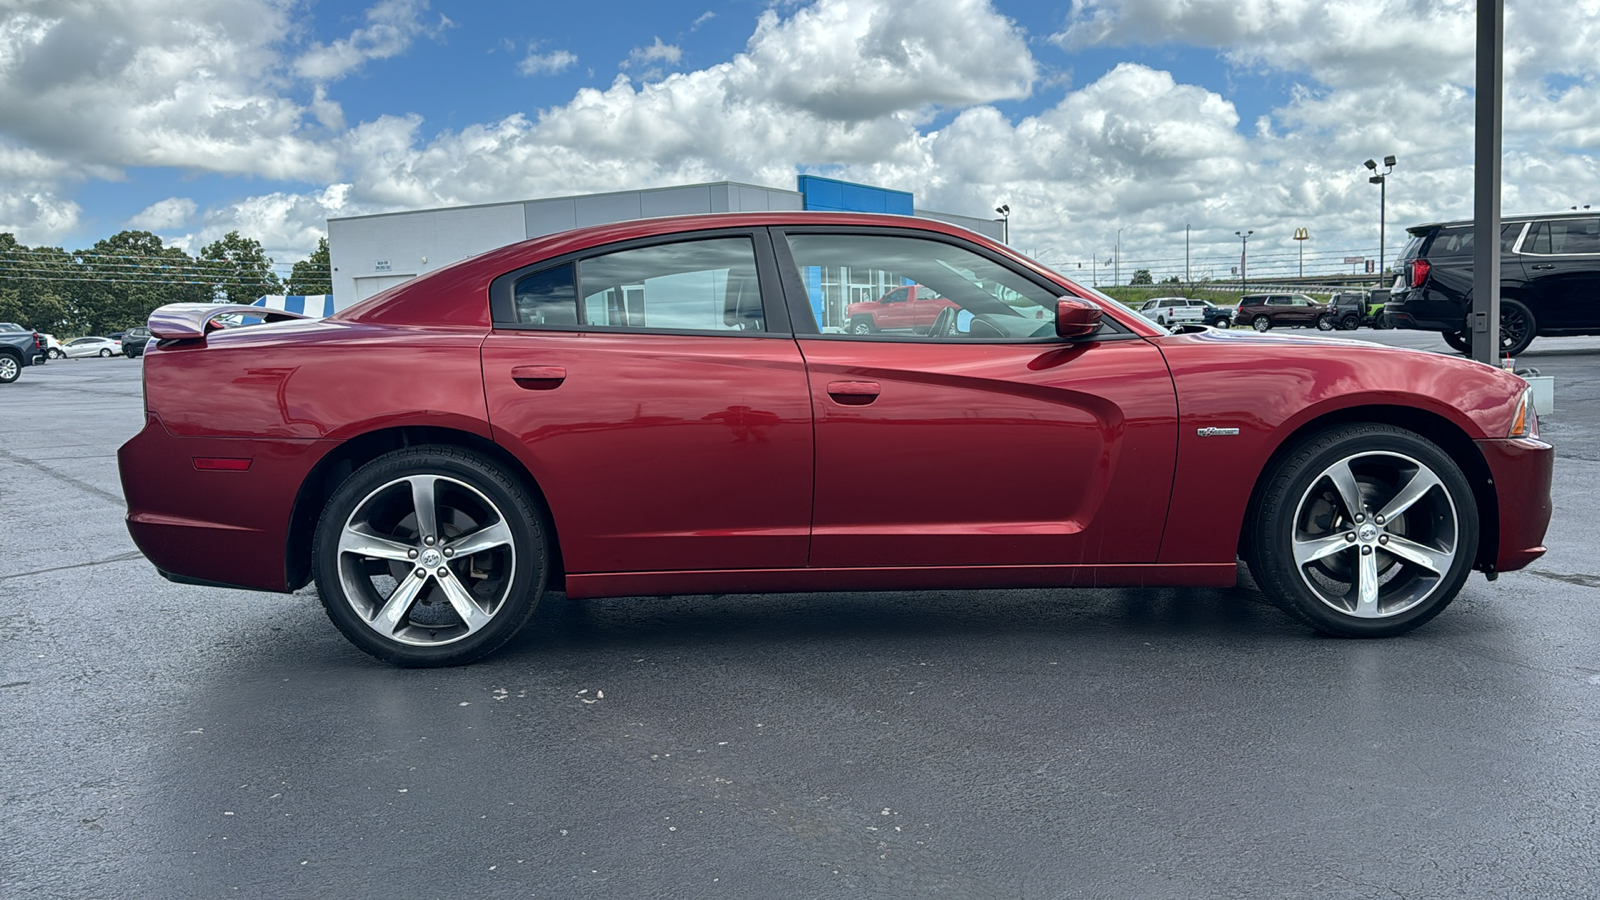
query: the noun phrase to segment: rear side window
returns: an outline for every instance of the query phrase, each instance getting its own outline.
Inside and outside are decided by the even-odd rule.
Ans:
[[[1584,218],[1540,222],[1535,224],[1528,240],[1524,242],[1523,252],[1546,255],[1587,254],[1600,254],[1600,218]]]
[[[765,327],[753,245],[748,237],[692,241],[623,251],[581,260],[577,266],[585,324],[593,326],[680,330],[741,331],[764,331]]]
[[[527,276],[517,281],[514,290],[514,299],[517,321],[521,324],[552,325],[577,325],[577,307],[572,265],[568,264]]]
[[[1438,232],[1427,252],[1429,258],[1465,256],[1471,256],[1473,252],[1475,233],[1474,225],[1449,225]],[[1502,224],[1501,237],[1501,249],[1503,253],[1510,252],[1523,228],[1523,223]],[[1410,259],[1416,256],[1421,239],[1413,238],[1402,255],[1402,259]]]

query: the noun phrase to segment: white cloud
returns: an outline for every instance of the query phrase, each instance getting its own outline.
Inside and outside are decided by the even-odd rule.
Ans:
[[[354,30],[348,37],[328,44],[314,43],[295,63],[295,69],[301,77],[321,81],[337,80],[357,69],[370,59],[386,59],[403,53],[417,36],[437,34],[452,23],[441,14],[437,23],[431,25],[423,23],[420,17],[428,8],[428,0],[383,0],[366,11],[366,27]]]
[[[192,199],[172,197],[158,202],[149,206],[128,220],[125,226],[129,228],[154,232],[169,231],[181,228],[198,212],[198,206]]]
[[[558,50],[542,54],[535,53],[531,46],[527,54],[518,65],[518,71],[524,75],[553,74],[558,73],[576,64],[578,60],[577,55],[565,50]]]

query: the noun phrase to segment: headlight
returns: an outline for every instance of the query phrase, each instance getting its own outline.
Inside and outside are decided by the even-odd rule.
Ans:
[[[1537,413],[1532,401],[1532,387],[1524,390],[1518,401],[1515,412],[1508,435],[1511,438],[1537,438],[1539,434]]]

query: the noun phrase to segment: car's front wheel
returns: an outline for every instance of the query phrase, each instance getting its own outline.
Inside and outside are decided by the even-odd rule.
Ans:
[[[341,484],[324,508],[314,540],[313,561],[317,587],[330,619],[351,642],[375,657],[404,667],[444,666],[471,662],[499,648],[527,622],[544,590],[549,570],[542,515],[528,492],[491,460],[456,447],[425,446],[394,451],[363,466]]]
[[[1265,315],[1256,315],[1252,321],[1252,325],[1257,332],[1266,332],[1272,327],[1272,323],[1269,317]]]
[[[1318,329],[1322,331],[1330,331],[1335,329],[1335,320],[1331,314],[1324,314],[1317,319],[1315,324]]]
[[[109,358],[113,355],[111,350],[108,348],[102,348],[99,352],[99,356],[103,358]]]
[[[1380,637],[1401,634],[1430,620],[1454,599],[1469,574],[1478,549],[1479,523],[1475,497],[1459,468],[1437,445],[1410,431],[1383,424],[1352,424],[1331,429],[1304,441],[1276,462],[1264,483],[1249,540],[1249,567],[1258,584],[1285,609],[1325,633],[1350,637]]]
[[[876,329],[870,319],[858,317],[850,322],[849,329],[850,333],[857,334],[869,334],[874,333]]]

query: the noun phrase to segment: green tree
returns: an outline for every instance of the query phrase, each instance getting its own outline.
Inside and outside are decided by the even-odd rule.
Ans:
[[[75,294],[84,329],[92,333],[103,333],[144,323],[155,308],[169,303],[209,301],[214,293],[206,270],[180,248],[165,246],[159,236],[147,231],[123,231],[75,254],[80,276]]]
[[[248,304],[263,296],[283,293],[281,280],[271,271],[272,259],[266,255],[259,242],[252,238],[243,237],[236,231],[231,231],[222,238],[202,248],[199,259],[216,265],[208,266],[209,276],[216,292],[225,295],[229,302]]]
[[[1165,285],[1179,285],[1182,283],[1180,277],[1176,275],[1172,275],[1158,283]]]
[[[1129,285],[1149,285],[1153,283],[1152,275],[1149,269],[1137,269],[1134,273]]]
[[[307,259],[294,263],[285,291],[289,295],[310,295],[331,294],[331,265],[327,237],[320,237],[316,251]]]
[[[79,268],[73,256],[58,248],[43,247],[31,248],[18,242],[12,234],[0,232],[0,320],[16,322],[30,328],[48,333],[73,334],[84,330],[75,305],[69,298],[75,296],[81,284]]]

